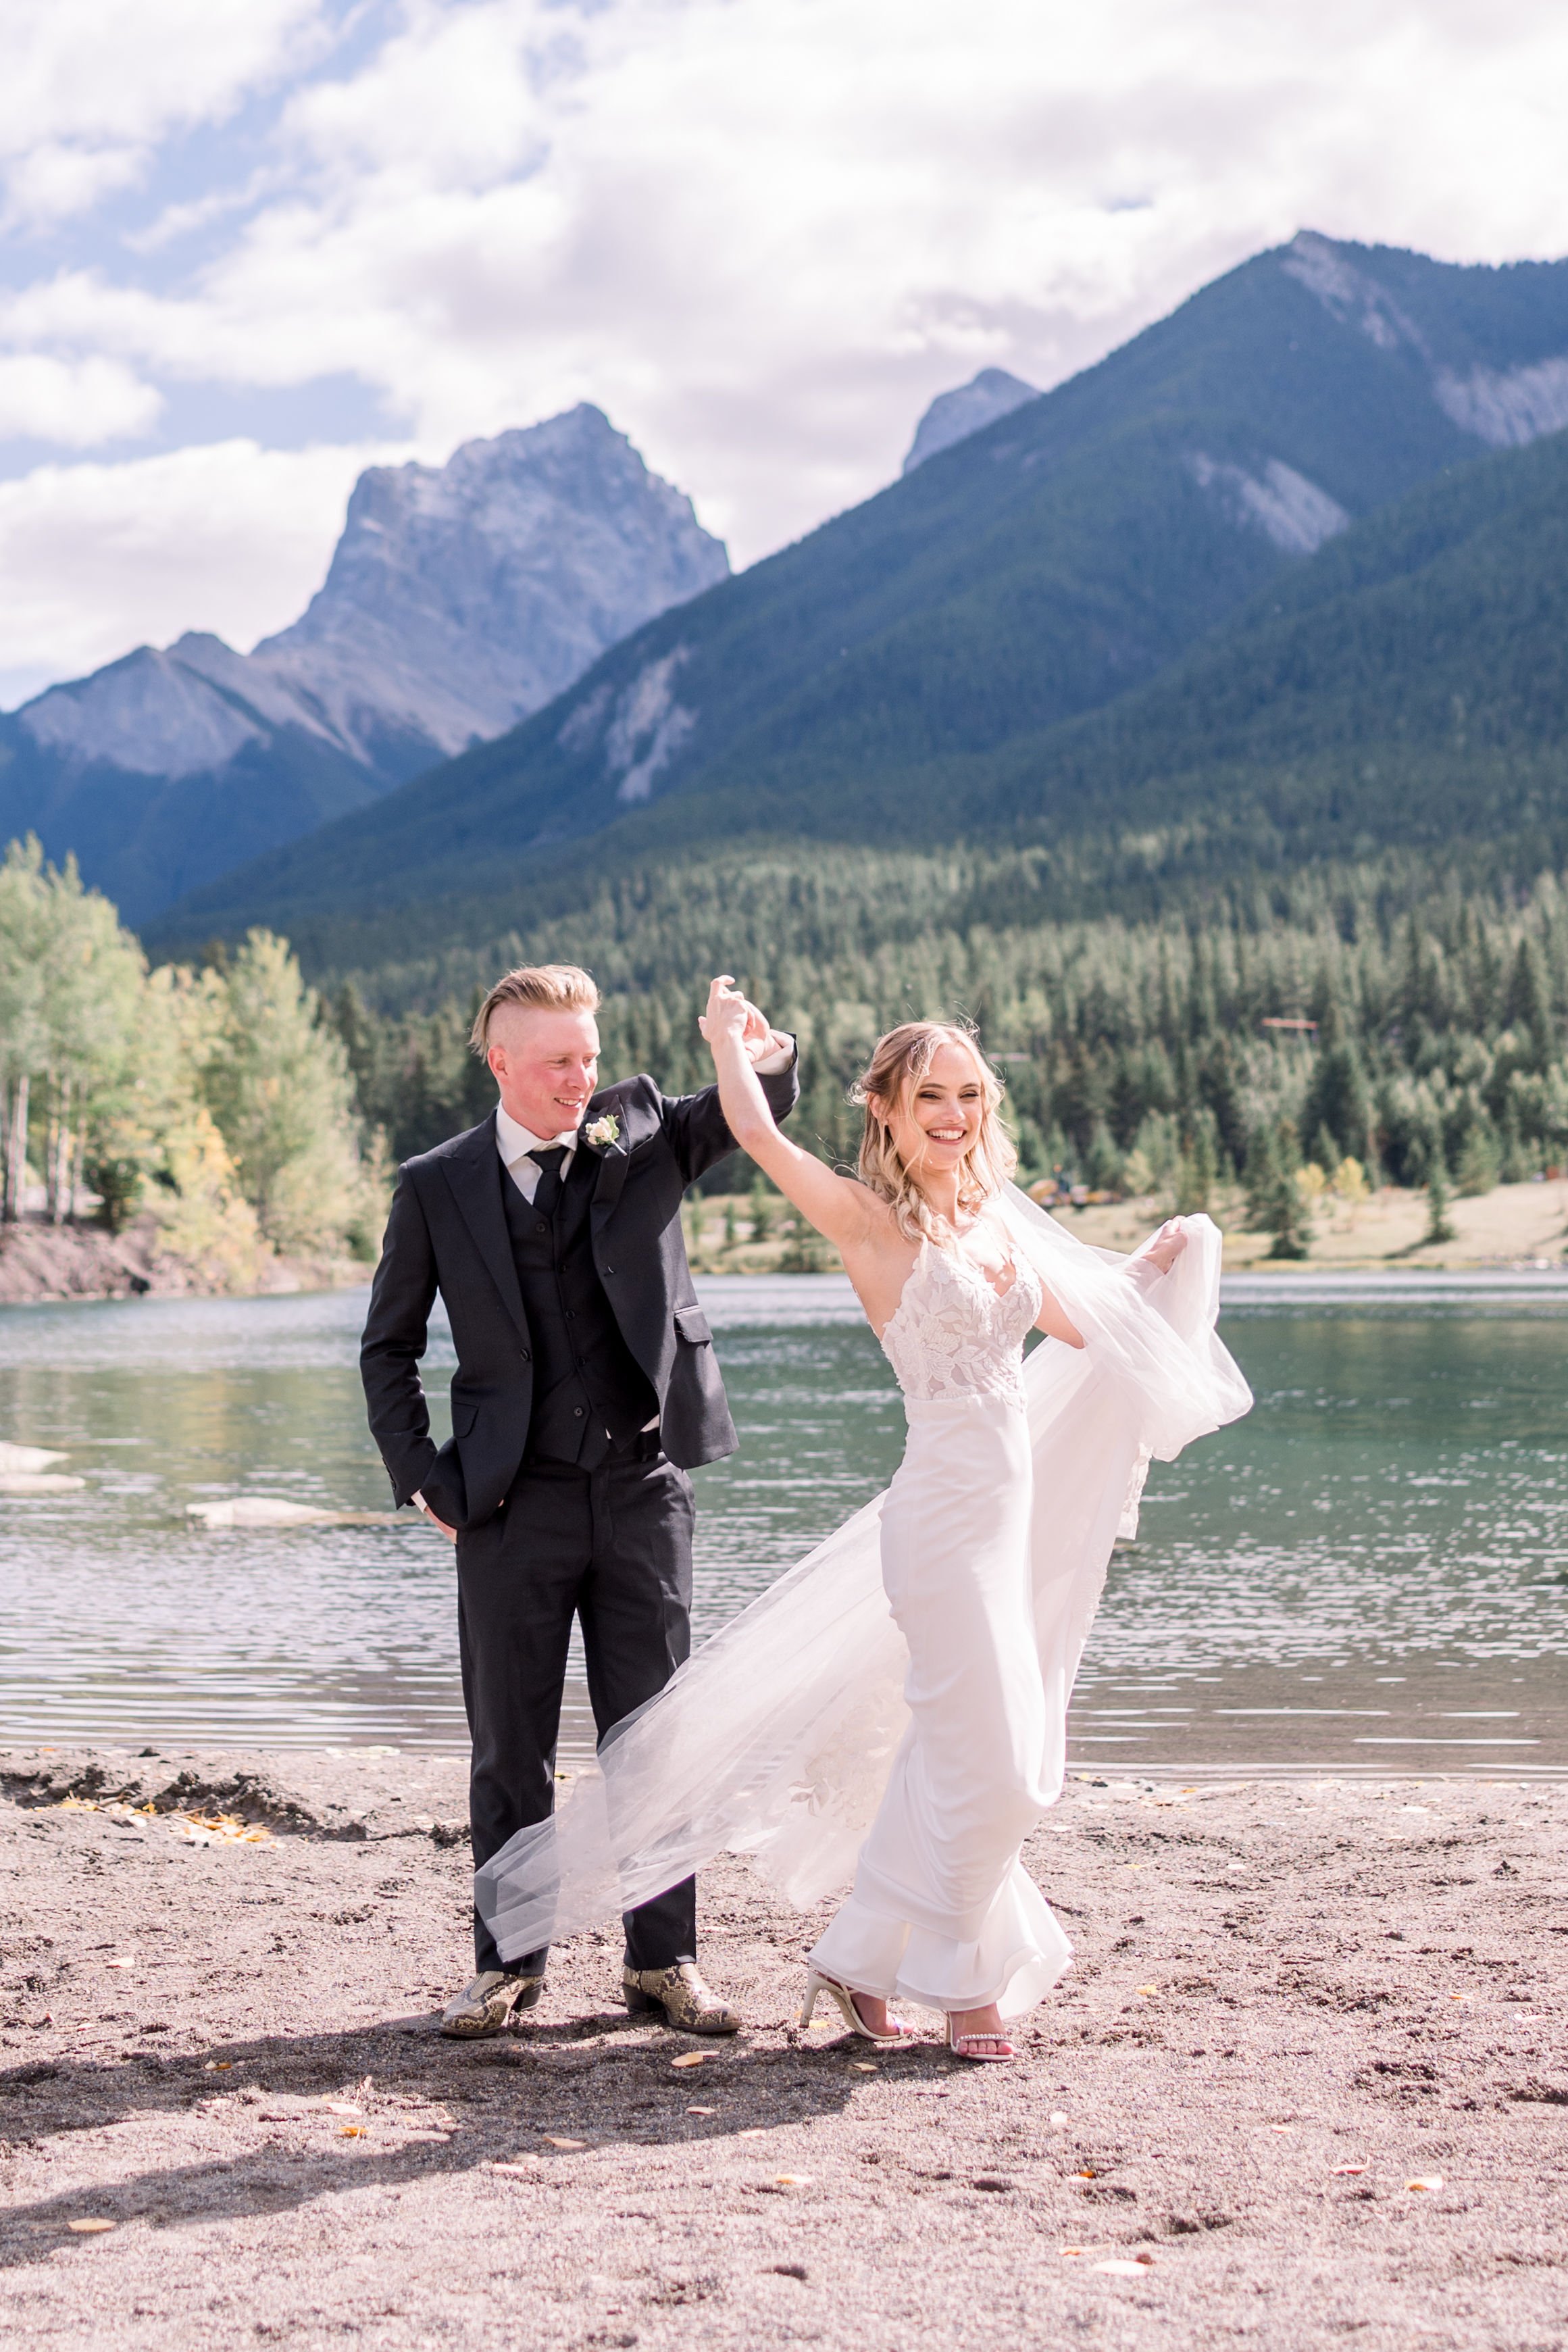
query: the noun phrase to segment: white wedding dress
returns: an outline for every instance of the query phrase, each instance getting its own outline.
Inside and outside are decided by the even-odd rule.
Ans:
[[[910,1655],[904,1693],[912,1717],[894,1759],[883,1800],[857,1862],[853,1888],[810,1958],[821,1973],[865,1993],[903,1996],[935,2011],[972,2010],[997,2000],[1011,2016],[1038,2001],[1068,1965],[1069,1945],[1018,1857],[1023,1842],[1052,1799],[1040,1779],[1048,1753],[1045,1690],[1036,1643],[1030,1554],[1034,1479],[1022,1376],[1022,1343],[1041,1310],[1042,1285],[1026,1261],[1001,1293],[966,1250],[923,1246],[881,1340],[903,1389],[908,1432],[905,1456],[883,1502],[880,1525],[883,1587]]]
[[[505,1958],[534,1950],[647,1900],[726,1850],[751,1853],[783,1894],[802,1908],[854,1882],[811,1956],[820,1971],[862,1990],[951,2011],[997,2002],[1011,2017],[1040,2000],[1069,1963],[1069,1944],[1019,1859],[1022,1843],[1062,1787],[1068,1699],[1117,1532],[1133,1533],[1146,1466],[1249,1410],[1250,1391],[1217,1336],[1220,1235],[1206,1216],[1185,1219],[1187,1246],[1166,1276],[1134,1280],[1125,1259],[1083,1246],[1012,1187],[991,1207],[1012,1253],[1014,1282],[1001,1294],[963,1253],[924,1247],[883,1340],[904,1393],[909,1442],[894,1482],[704,1645],[655,1699],[612,1729],[551,1821],[526,1828],[476,1874],[476,1897]],[[1081,1350],[1048,1342],[1020,1360],[1047,1286],[1086,1340]]]

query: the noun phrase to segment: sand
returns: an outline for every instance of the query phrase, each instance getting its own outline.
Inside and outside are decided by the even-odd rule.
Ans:
[[[1454,1196],[1448,1212],[1454,1237],[1445,1244],[1427,1244],[1427,1205],[1425,1192],[1387,1188],[1352,1206],[1331,1193],[1320,1196],[1312,1213],[1312,1232],[1305,1261],[1270,1262],[1270,1236],[1245,1230],[1246,1204],[1237,1187],[1218,1188],[1209,1207],[1224,1234],[1224,1270],[1229,1274],[1262,1267],[1287,1275],[1299,1268],[1349,1272],[1495,1270],[1561,1270],[1568,1265],[1568,1181],[1558,1178],[1500,1186],[1476,1197]],[[761,1246],[750,1242],[750,1201],[740,1196],[700,1203],[696,1229],[690,1202],[685,1216],[692,1261],[697,1272],[779,1272],[793,1246],[781,1231]],[[1170,1199],[1151,1196],[1055,1212],[1068,1231],[1094,1246],[1130,1251],[1171,1212]],[[825,1243],[811,1244],[818,1270],[841,1270],[841,1260]],[[738,1237],[735,1246],[723,1244],[727,1208]]]
[[[0,2324],[21,2347],[1411,2347],[1557,2352],[1568,2337],[1568,2050],[1564,2049],[1566,1786],[1436,1781],[1202,1787],[1075,1780],[1028,1853],[1077,1945],[1076,1969],[1030,2023],[1012,2068],[962,2067],[928,2038],[894,2055],[792,2021],[811,1923],[779,1906],[747,1864],[726,1860],[703,1880],[704,1964],[750,2021],[737,2043],[714,2046],[629,2020],[615,2003],[620,1945],[608,1929],[559,1954],[542,2009],[502,2041],[453,2045],[434,2032],[436,2005],[467,1970],[461,1764],[391,1753],[169,1758],[33,1752],[0,1758],[4,1989],[0,2008]],[[270,1832],[249,1843],[189,1825],[218,1810]]]
[[[1447,1214],[1454,1235],[1447,1244],[1427,1244],[1427,1211],[1426,1194],[1389,1188],[1352,1207],[1331,1194],[1320,1196],[1312,1211],[1312,1234],[1305,1261],[1270,1262],[1270,1237],[1244,1230],[1245,1204],[1238,1192],[1220,1192],[1210,1207],[1224,1234],[1224,1269],[1228,1274],[1264,1267],[1288,1276],[1293,1267],[1344,1272],[1499,1270],[1561,1270],[1568,1262],[1568,1182],[1558,1179],[1499,1186],[1480,1196],[1451,1198]],[[1133,1248],[1164,1211],[1162,1202],[1128,1202],[1060,1213],[1068,1229],[1095,1246]]]

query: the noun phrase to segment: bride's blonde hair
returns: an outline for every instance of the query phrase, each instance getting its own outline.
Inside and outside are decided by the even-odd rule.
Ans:
[[[1011,1179],[1018,1158],[998,1116],[1003,1087],[967,1027],[920,1020],[903,1024],[879,1037],[865,1070],[851,1089],[851,1100],[863,1107],[864,1121],[857,1170],[861,1181],[893,1207],[900,1229],[911,1239],[940,1237],[946,1222],[932,1210],[918,1184],[918,1168],[906,1163],[894,1144],[890,1122],[900,1108],[911,1112],[914,1095],[943,1044],[956,1045],[970,1055],[982,1088],[984,1108],[977,1138],[959,1167],[958,1206],[971,1217]]]

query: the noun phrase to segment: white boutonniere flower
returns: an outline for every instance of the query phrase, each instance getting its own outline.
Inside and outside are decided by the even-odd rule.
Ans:
[[[590,1146],[600,1149],[605,1149],[618,1142],[621,1131],[618,1118],[612,1114],[606,1114],[589,1125],[584,1131],[584,1140]]]

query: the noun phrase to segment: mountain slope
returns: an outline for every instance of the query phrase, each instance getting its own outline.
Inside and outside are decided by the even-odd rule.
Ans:
[[[554,696],[631,628],[728,574],[725,549],[697,526],[688,499],[655,476],[597,409],[584,405],[541,425],[461,446],[445,467],[374,467],[359,478],[326,583],[298,622],[243,656],[214,636],[190,634],[164,652],[145,647],[83,680],[53,688],[0,723],[0,838],[34,829],[54,857],[74,850],[85,874],[137,919],[250,856],[371,802],[434,762],[507,728]]]
[[[1514,838],[1544,862],[1568,855],[1568,431],[1458,470],[1349,531],[1156,680],[1092,717],[1014,747],[967,794],[977,827],[1057,834],[1165,825],[1232,866],[1281,851],[1334,857],[1387,843],[1428,847]]]
[[[896,484],[785,551],[637,632],[524,726],[205,893],[171,919],[170,935],[402,904],[534,875],[575,835],[600,835],[605,859],[636,839],[695,840],[736,827],[879,840],[899,826],[936,839],[997,816],[1012,768],[1052,730],[1143,687],[1345,528],[1490,446],[1513,446],[1551,418],[1568,333],[1568,263],[1473,270],[1303,236],[1220,279],[1097,367],[928,459]]]

